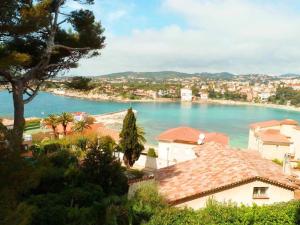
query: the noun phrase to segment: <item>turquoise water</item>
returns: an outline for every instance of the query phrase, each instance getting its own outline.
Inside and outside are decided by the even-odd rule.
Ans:
[[[247,147],[249,124],[255,122],[273,119],[280,119],[289,118],[294,119],[300,122],[300,113],[296,112],[262,107],[250,106],[239,106],[225,105],[203,104],[173,103],[136,103],[100,102],[70,98],[66,97],[58,96],[46,93],[40,93],[30,104],[26,105],[25,111],[26,117],[36,116],[42,117],[52,113],[83,111],[93,114],[98,114],[116,111],[123,110],[131,106],[138,111],[138,123],[145,129],[148,142],[152,144],[156,144],[155,137],[161,132],[167,129],[178,126],[189,126],[208,131],[216,131],[225,133],[230,135],[231,145],[237,147]],[[11,96],[6,92],[0,92],[0,116],[12,116],[13,110]]]

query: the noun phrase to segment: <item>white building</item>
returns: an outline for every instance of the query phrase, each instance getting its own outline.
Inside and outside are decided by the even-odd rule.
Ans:
[[[192,90],[191,89],[183,88],[181,90],[181,100],[184,101],[192,101],[192,96],[193,98],[192,94]]]
[[[198,130],[190,127],[178,127],[167,130],[159,135],[157,139],[159,143],[158,146],[158,158],[166,162],[166,166],[196,158],[194,148],[199,145],[204,145],[209,142],[219,143],[225,146],[229,144],[229,138],[225,134],[212,132],[210,133],[203,131]]]
[[[300,160],[300,128],[297,121],[287,119],[282,121],[274,120],[256,123],[250,125],[248,149],[257,150],[263,157],[271,160],[276,159],[283,160],[285,155],[286,154],[290,154],[292,159]]]
[[[202,100],[208,100],[209,96],[207,92],[199,92],[200,98]]]
[[[143,180],[130,183],[129,196],[136,190],[141,183],[148,182],[155,182],[158,187],[159,193],[163,195],[169,204],[181,207],[190,207],[194,209],[205,207],[207,200],[212,198],[220,202],[226,202],[230,201],[239,204],[250,205],[255,204],[259,205],[290,201],[294,199],[299,199],[299,186],[296,180],[284,174],[281,166],[261,157],[257,152],[251,151],[236,150],[225,148],[221,145],[214,143],[208,143],[208,145],[197,146],[197,158],[157,170],[154,174],[154,177],[148,177]]]
[[[258,94],[259,97],[262,102],[267,102],[268,100],[272,95],[272,93],[267,91],[263,92],[262,92]]]

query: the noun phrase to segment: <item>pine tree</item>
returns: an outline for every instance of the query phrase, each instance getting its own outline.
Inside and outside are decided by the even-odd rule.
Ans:
[[[104,30],[101,25],[96,19],[92,11],[84,9],[86,4],[93,4],[95,0],[0,0],[0,84],[5,84],[12,93],[14,112],[14,126],[12,132],[12,137],[10,141],[11,149],[18,151],[22,149],[23,135],[25,124],[25,120],[24,115],[25,105],[34,99],[44,81],[77,66],[80,59],[93,57],[100,54],[100,50],[105,46],[104,42],[105,38],[103,35]],[[78,9],[73,10],[70,6],[73,2],[82,6],[82,9]]]
[[[142,144],[141,140],[136,123],[136,118],[132,108],[129,108],[127,114],[124,119],[123,123],[123,127],[120,136],[120,141],[119,145],[121,150],[124,154],[123,158],[124,162],[127,167],[132,167],[134,163],[138,160],[141,153],[144,149],[143,142]]]

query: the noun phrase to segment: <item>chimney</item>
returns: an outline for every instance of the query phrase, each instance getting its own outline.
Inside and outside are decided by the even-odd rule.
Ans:
[[[290,160],[290,155],[289,153],[285,153],[283,163],[283,173],[287,175],[291,175],[292,174]]]
[[[204,144],[205,136],[205,134],[204,133],[200,133],[199,135],[198,142],[199,146],[200,145]]]

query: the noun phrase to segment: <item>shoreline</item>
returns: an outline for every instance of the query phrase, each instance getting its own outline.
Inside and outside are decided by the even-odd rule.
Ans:
[[[109,97],[105,98],[100,95],[88,93],[81,92],[68,91],[64,93],[57,93],[54,91],[50,90],[46,90],[42,92],[44,92],[60,96],[67,97],[82,99],[91,100],[91,101],[108,102],[131,103],[178,103],[182,101],[179,99],[164,98],[150,99],[138,99],[134,100],[128,99],[123,99],[116,97]],[[300,108],[298,108],[294,106],[280,105],[269,103],[260,103],[246,102],[229,100],[219,99],[210,99],[206,100],[194,100],[191,102],[186,102],[184,103],[205,104],[227,105],[244,106],[250,106],[263,107],[283,110],[290,111],[300,112]]]

